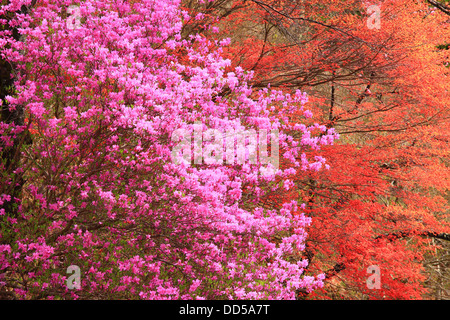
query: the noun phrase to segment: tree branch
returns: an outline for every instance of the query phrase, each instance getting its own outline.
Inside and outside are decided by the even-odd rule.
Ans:
[[[443,4],[437,1],[431,0],[427,0],[427,2],[444,13],[448,15],[450,15],[450,7]]]
[[[410,231],[402,231],[398,232],[390,233],[375,237],[375,240],[386,238],[391,242],[402,238],[409,237],[416,235],[426,237],[430,237],[443,240],[450,241],[450,234],[446,233],[440,233],[427,231],[416,233],[418,232]]]

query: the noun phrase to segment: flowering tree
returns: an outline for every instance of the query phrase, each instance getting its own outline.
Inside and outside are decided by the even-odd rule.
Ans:
[[[317,125],[308,126],[288,121],[293,110],[302,110],[306,98],[304,94],[287,95],[266,89],[256,92],[247,83],[253,74],[238,68],[231,72],[224,71],[231,63],[221,57],[221,48],[227,41],[212,43],[199,35],[181,36],[183,23],[188,17],[175,0],[95,1],[42,0],[37,5],[29,0],[13,0],[0,9],[4,27],[1,32],[2,59],[14,66],[14,92],[4,98],[2,109],[11,111],[23,109],[24,123],[2,120],[0,130],[0,155],[6,160],[6,151],[19,143],[20,160],[13,169],[2,160],[0,188],[0,296],[8,298],[63,298],[226,299],[294,298],[296,290],[310,291],[322,285],[323,273],[315,277],[301,275],[308,262],[301,258],[310,219],[304,216],[295,201],[269,206],[260,200],[272,193],[283,194],[292,184],[289,179],[300,172],[320,170],[326,161],[318,155],[312,161],[301,155],[309,149],[318,150],[321,145],[331,144],[337,136],[332,129]],[[283,169],[258,161],[205,163],[189,152],[185,162],[176,162],[179,129],[202,135],[204,151],[209,149],[205,129],[240,132],[247,129],[277,131]],[[69,287],[67,269],[80,268],[81,286]],[[20,197],[10,191],[18,185],[21,189]],[[32,136],[28,145],[21,142],[23,136]],[[288,134],[294,130],[301,133],[297,139]],[[68,17],[67,12],[77,12],[79,17]],[[276,117],[271,114],[275,107],[280,111]],[[304,110],[304,117],[311,117],[310,112]],[[67,8],[76,3],[79,9]]]

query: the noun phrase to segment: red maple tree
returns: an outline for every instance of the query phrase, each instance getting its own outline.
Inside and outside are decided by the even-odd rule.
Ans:
[[[311,121],[335,128],[341,137],[337,145],[323,148],[317,155],[325,157],[331,168],[326,171],[301,173],[293,177],[295,187],[267,198],[267,206],[275,207],[289,197],[305,204],[305,210],[312,219],[306,253],[310,272],[326,271],[328,283],[323,290],[311,294],[308,298],[336,298],[408,299],[425,297],[423,258],[431,251],[431,239],[450,240],[448,220],[448,201],[445,196],[449,189],[449,102],[448,46],[442,45],[450,36],[446,6],[433,1],[382,1],[375,8],[359,1],[299,1],[254,0],[250,1],[214,1],[199,5],[186,1],[186,9],[203,13],[186,25],[186,31],[207,20],[220,29],[219,34],[204,29],[205,36],[220,38],[231,37],[231,44],[225,53],[232,62],[255,72],[253,87],[272,86],[288,92],[300,89],[309,93],[309,108],[314,112]],[[381,279],[380,289],[370,289],[366,281],[370,275],[367,268],[372,265],[379,267]],[[303,114],[292,112],[289,121],[298,123]]]

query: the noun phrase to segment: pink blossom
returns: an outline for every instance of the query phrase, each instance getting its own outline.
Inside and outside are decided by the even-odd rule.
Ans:
[[[297,288],[312,290],[320,286],[324,277],[303,277],[307,262],[293,263],[284,258],[297,250],[303,250],[310,219],[300,213],[296,203],[282,204],[281,209],[267,209],[262,199],[273,193],[282,193],[293,188],[292,176],[300,169],[314,171],[328,166],[323,158],[309,159],[304,151],[332,143],[338,136],[333,130],[317,125],[292,124],[288,121],[291,110],[299,108],[307,118],[313,115],[303,108],[308,96],[301,92],[291,95],[267,88],[258,92],[248,84],[254,74],[240,67],[224,72],[232,64],[206,39],[198,34],[183,40],[181,30],[189,14],[180,10],[180,1],[163,0],[136,2],[129,1],[87,0],[83,2],[82,14],[86,18],[78,29],[70,30],[62,20],[60,9],[68,3],[62,0],[42,0],[41,5],[22,17],[17,16],[10,22],[21,24],[20,33],[27,37],[26,46],[1,30],[0,35],[11,43],[9,49],[0,41],[1,50],[26,81],[16,81],[17,97],[7,97],[11,107],[23,105],[27,113],[33,115],[32,126],[40,129],[39,142],[27,146],[28,161],[23,165],[28,171],[26,198],[14,200],[20,205],[21,219],[9,217],[7,222],[17,227],[13,244],[0,246],[0,268],[8,267],[8,276],[16,282],[26,272],[37,269],[33,275],[53,295],[46,298],[77,299],[87,297],[158,299],[204,299],[219,298],[242,299],[293,299]],[[220,131],[257,129],[280,130],[279,140],[286,168],[280,169],[272,165],[208,163],[176,164],[171,161],[171,151],[175,144],[170,138],[178,128],[191,132],[194,123],[201,136],[208,128]],[[78,265],[82,273],[83,288],[76,292],[65,289],[64,275],[69,263]],[[12,0],[0,12],[15,11],[26,1]],[[18,298],[33,297],[34,291],[15,290]],[[55,102],[47,102],[57,96],[60,108],[58,116],[54,117]],[[186,51],[189,62],[174,53],[179,47]],[[279,115],[271,116],[270,110],[282,105]],[[233,92],[225,98],[220,93],[228,86]],[[7,123],[0,123],[0,133],[11,128]],[[230,39],[216,42],[219,47],[228,46]],[[260,286],[260,279],[270,280],[271,286]],[[9,195],[1,195],[0,204],[11,200]],[[284,235],[279,243],[273,240],[279,233]],[[298,130],[300,139],[287,133]],[[12,145],[14,139],[12,134],[6,141]],[[323,133],[320,138],[314,134],[315,130]],[[9,214],[1,209],[0,216]]]

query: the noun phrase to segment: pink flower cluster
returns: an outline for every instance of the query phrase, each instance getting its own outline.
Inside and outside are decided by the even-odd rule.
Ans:
[[[6,31],[2,31],[1,53],[16,66],[16,96],[7,98],[11,106],[24,106],[34,140],[22,154],[25,182],[17,223],[6,219],[8,212],[0,211],[0,245],[0,274],[5,274],[0,288],[21,298],[53,298],[230,299],[293,299],[297,289],[311,290],[322,285],[323,274],[314,278],[301,275],[308,262],[300,258],[306,237],[305,228],[311,221],[300,212],[296,202],[281,203],[278,207],[268,208],[260,199],[293,187],[289,177],[301,170],[319,170],[326,163],[322,157],[308,161],[304,151],[334,142],[337,134],[322,127],[322,137],[313,137],[312,130],[317,128],[289,122],[289,115],[293,108],[302,110],[307,97],[302,93],[291,95],[268,89],[256,93],[246,82],[252,74],[239,68],[232,72],[224,72],[231,63],[221,57],[221,50],[211,50],[212,44],[199,35],[181,38],[182,18],[188,14],[180,11],[178,0],[153,0],[131,1],[93,0],[75,1],[80,5],[81,27],[68,29],[62,10],[73,4],[72,0],[43,0],[26,15],[17,14],[9,23],[19,26],[23,41],[15,41]],[[222,131],[244,128],[280,130],[280,150],[285,164],[278,170],[269,170],[260,164],[242,165],[175,165],[171,160],[171,134],[177,129],[191,129],[195,121]],[[69,290],[65,284],[68,265],[78,265],[82,270],[80,290]],[[14,0],[1,8],[0,14],[31,4],[31,0]],[[12,129],[0,123],[0,137],[10,144]],[[288,132],[302,132],[302,138],[294,139]],[[272,116],[275,105],[281,110],[278,116]],[[8,199],[8,195],[0,195],[0,204]],[[305,110],[305,118],[312,116]],[[215,45],[226,45],[226,40]]]

